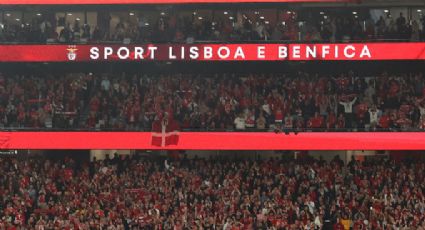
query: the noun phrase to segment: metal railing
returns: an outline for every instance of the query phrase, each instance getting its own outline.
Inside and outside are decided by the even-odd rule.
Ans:
[[[425,132],[425,129],[415,128],[328,128],[293,128],[275,129],[271,128],[261,129],[256,128],[236,129],[202,129],[188,128],[184,128],[179,130],[182,132],[272,132],[285,134],[294,133],[322,132]],[[35,131],[40,132],[152,132],[152,130],[147,128],[42,128],[20,127],[3,127],[5,128],[0,128],[0,132],[31,132]]]
[[[272,39],[264,40],[200,40],[196,40],[192,42],[159,41],[151,40],[153,41],[145,42],[132,41],[128,42],[112,40],[90,41],[70,41],[66,42],[56,41],[36,42],[8,41],[0,41],[0,45],[58,45],[62,44],[64,45],[68,44],[83,45],[125,45],[136,45],[134,44],[142,45],[146,44],[146,45],[154,43],[155,44],[277,44],[275,43],[284,44],[288,44],[301,43],[306,44],[339,43],[343,44],[352,43],[385,43],[408,42],[424,42],[425,38],[418,40],[414,40],[399,38],[401,39],[387,38],[372,38],[374,39],[349,40],[323,41],[290,40],[270,40]]]

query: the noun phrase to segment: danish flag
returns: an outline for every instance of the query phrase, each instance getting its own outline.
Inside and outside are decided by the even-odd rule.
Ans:
[[[179,137],[178,126],[175,122],[165,117],[165,118],[159,120],[154,122],[153,124],[152,131],[152,143],[151,143],[153,146],[164,147],[171,145],[177,145],[179,141]]]

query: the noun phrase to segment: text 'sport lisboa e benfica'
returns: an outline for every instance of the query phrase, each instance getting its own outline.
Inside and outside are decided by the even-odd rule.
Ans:
[[[350,59],[354,58],[367,59],[371,58],[371,52],[367,45],[358,46],[350,45],[294,45],[290,46],[286,45],[223,45],[219,46],[205,45],[200,45],[188,46],[169,46],[168,47],[150,46],[145,47],[139,46],[129,47],[125,46],[117,47],[106,46],[102,47],[90,47],[90,60],[107,60],[111,59],[128,60],[142,60],[146,59],[151,60],[155,60],[164,59],[163,55],[166,54],[166,59],[171,60],[250,60],[261,60],[270,59],[274,60],[311,59],[335,59],[339,58]]]

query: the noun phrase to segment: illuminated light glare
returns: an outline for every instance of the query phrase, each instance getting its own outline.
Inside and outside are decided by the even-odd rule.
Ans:
[[[160,15],[164,16],[165,14],[165,12],[161,12]]]
[[[7,13],[6,16],[9,17],[12,15],[9,13]]]
[[[354,12],[351,13],[354,15],[356,15],[358,13],[354,11]]]
[[[134,16],[135,14],[131,12],[129,14],[130,16]]]
[[[264,16],[260,16],[260,20],[261,18],[262,20],[266,18]]]
[[[77,21],[80,21],[80,18],[76,18]]]
[[[71,13],[66,14],[69,16],[70,16],[74,15]]]
[[[385,13],[388,13],[390,11],[388,10],[384,10]]]
[[[260,13],[257,11],[255,11],[254,14],[258,15]]]
[[[235,18],[231,16],[230,15],[229,19],[232,20]]]
[[[197,12],[193,12],[193,15],[197,15]]]
[[[419,13],[423,11],[420,9],[418,9],[417,12],[419,12]]]
[[[15,19],[16,21],[20,21],[20,19],[18,18]]]
[[[269,21],[265,21],[265,24],[269,24],[270,22]]]
[[[323,15],[326,13],[322,11],[321,10],[320,14]]]
[[[203,20],[203,17],[198,17],[199,20]]]
[[[35,14],[38,16],[39,16],[43,15],[40,13]]]
[[[224,11],[223,14],[226,15],[229,13],[226,11]]]

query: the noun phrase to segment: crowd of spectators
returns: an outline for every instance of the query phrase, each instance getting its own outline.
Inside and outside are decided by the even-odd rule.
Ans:
[[[82,108],[87,104],[90,97],[88,89],[91,87],[92,79],[90,75],[82,74],[67,74],[59,76],[48,75],[41,77],[36,77],[31,75],[7,77],[0,73],[0,120],[2,127],[8,127],[21,128],[25,127],[42,128],[77,128],[79,115]]]
[[[374,76],[359,76],[353,72],[331,76],[299,72],[290,74],[188,74],[90,74],[76,73],[59,76],[12,76],[0,75],[0,124],[5,128],[41,128],[124,130],[141,130],[150,131],[154,122],[166,114],[177,123],[182,130],[216,131],[231,130],[243,131],[256,130],[269,131],[281,129],[295,130],[332,131],[346,130],[361,131],[401,131],[420,130],[425,128],[425,78],[422,73],[391,74],[385,73]]]
[[[407,163],[385,160],[360,162],[352,160],[347,166],[337,157],[330,162],[319,160],[290,161],[277,159],[260,160],[198,159],[163,160],[150,157],[142,158],[136,156],[116,157],[110,160],[87,162],[77,162],[70,158],[57,160],[37,158],[18,159],[14,157],[0,158],[0,229],[109,229],[221,229],[225,230],[248,229],[332,229],[336,230],[385,229],[425,229],[425,163],[418,161]]]
[[[64,43],[111,42],[131,42],[135,43],[152,42],[168,42],[191,43],[198,41],[219,41],[226,42],[249,41],[278,41],[327,42],[367,41],[376,39],[387,40],[419,41],[424,38],[423,33],[424,20],[409,20],[403,14],[392,16],[389,13],[375,21],[370,17],[360,18],[356,15],[347,14],[335,15],[321,15],[303,20],[298,19],[296,12],[288,11],[272,22],[257,14],[250,16],[240,12],[231,17],[217,18],[213,20],[208,17],[201,17],[196,15],[182,16],[177,13],[161,15],[159,18],[149,19],[142,15],[133,15],[134,20],[127,17],[120,18],[118,24],[110,25],[110,18],[104,18],[105,22],[99,23],[103,26],[85,24],[81,18],[72,22],[67,21],[63,18],[58,18],[53,21],[37,17],[30,23],[9,23],[5,21],[0,28],[0,42],[46,42],[55,43],[60,42]]]

